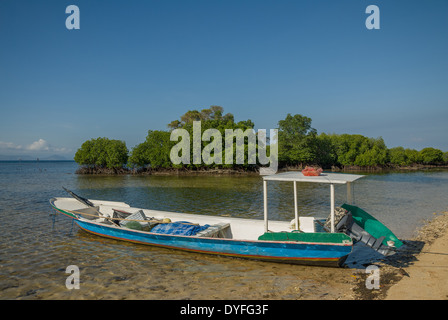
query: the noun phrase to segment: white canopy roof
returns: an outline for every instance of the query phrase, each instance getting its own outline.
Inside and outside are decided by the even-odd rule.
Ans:
[[[293,171],[291,172],[286,172],[263,176],[263,179],[270,181],[272,180],[277,181],[286,181],[309,182],[320,183],[341,184],[345,184],[348,182],[352,182],[358,179],[363,177],[363,175],[348,174],[342,173],[322,173],[318,176],[305,176],[299,171]]]

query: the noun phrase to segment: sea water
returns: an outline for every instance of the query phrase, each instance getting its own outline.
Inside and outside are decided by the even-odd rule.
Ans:
[[[51,197],[68,197],[62,186],[88,198],[128,202],[131,206],[168,211],[263,219],[263,202],[262,177],[255,175],[136,176],[130,175],[110,176],[76,175],[77,164],[70,161],[24,161],[20,162],[0,162],[0,299],[316,299],[332,299],[343,298],[352,278],[346,269],[296,266],[211,256],[132,244],[90,235],[80,230],[73,221],[61,215],[56,215],[49,203]],[[434,214],[448,209],[448,171],[438,170],[409,172],[370,173],[353,184],[353,202],[380,220],[401,238],[406,239],[413,237],[417,228]],[[297,190],[300,215],[327,217],[330,211],[330,189],[328,185],[297,183]],[[269,181],[268,186],[269,219],[289,221],[294,218],[294,203],[292,183]],[[66,285],[70,266],[78,266],[80,273],[80,289],[69,289]],[[336,185],[336,206],[346,201],[346,186]]]

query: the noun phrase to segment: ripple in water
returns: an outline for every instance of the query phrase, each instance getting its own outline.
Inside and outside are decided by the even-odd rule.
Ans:
[[[353,284],[350,269],[295,266],[202,255],[126,243],[94,236],[81,231],[68,219],[60,215],[53,220],[48,200],[55,196],[67,196],[61,187],[65,186],[86,197],[128,202],[132,206],[162,210],[226,216],[263,218],[262,182],[259,176],[81,176],[74,174],[77,167],[74,162],[0,162],[0,233],[0,298],[5,299],[335,299],[343,297]],[[423,220],[431,218],[433,213],[447,210],[448,171],[429,171],[405,173],[369,174],[354,185],[355,203],[385,223],[400,237],[410,238]],[[298,184],[299,214],[326,217],[330,211],[328,185]],[[269,182],[269,210],[271,219],[290,221],[294,217],[292,183]],[[68,265],[77,265],[80,270],[80,290],[68,290],[65,285],[68,275],[65,271]],[[336,186],[337,205],[345,201],[345,186]]]

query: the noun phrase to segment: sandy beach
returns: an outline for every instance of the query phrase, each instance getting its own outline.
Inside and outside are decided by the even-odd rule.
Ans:
[[[385,299],[390,300],[448,300],[448,212],[445,212],[431,221],[420,230],[419,234],[415,240],[417,242],[424,241],[425,243],[420,253],[415,256],[415,261],[410,262],[409,266],[401,269],[402,278],[388,290]]]
[[[357,300],[448,300],[448,212],[435,214],[435,218],[425,222],[415,238],[405,241],[405,245],[395,255],[372,262],[380,268],[379,289],[366,289],[366,282],[368,275],[361,269],[352,274],[357,280],[355,285],[351,288],[352,294],[346,298]]]

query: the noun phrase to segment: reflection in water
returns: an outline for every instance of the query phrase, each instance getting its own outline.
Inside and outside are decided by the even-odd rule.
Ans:
[[[196,176],[118,176],[114,177],[84,176],[75,176],[74,187],[88,197],[128,202],[132,206],[160,210],[225,216],[263,218],[263,200],[262,179],[259,175],[241,176],[216,176],[198,175]],[[369,174],[352,184],[354,204],[361,207],[387,225],[400,237],[411,237],[418,226],[426,219],[431,218],[432,213],[446,210],[447,204],[445,197],[448,190],[448,171],[434,171],[407,172],[380,174]],[[299,215],[321,217],[328,217],[330,210],[330,191],[327,184],[297,183],[298,209]],[[288,221],[294,218],[293,182],[268,181],[268,206],[270,219]],[[346,203],[346,185],[335,185],[336,206]]]
[[[226,216],[263,218],[263,200],[262,179],[259,175],[241,176],[217,176],[197,175],[195,176],[117,176],[113,177],[83,176],[77,176],[75,189],[80,190],[83,195],[92,198],[110,199],[126,202],[132,206],[160,210]],[[330,193],[329,186],[310,183],[299,183],[297,186],[299,215],[326,217],[330,211]],[[291,182],[285,182],[269,181],[268,186],[268,195],[269,217],[274,220],[291,220],[294,216],[294,207],[293,186]],[[346,186],[336,186],[337,200],[341,204],[346,200]]]

